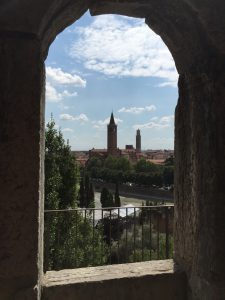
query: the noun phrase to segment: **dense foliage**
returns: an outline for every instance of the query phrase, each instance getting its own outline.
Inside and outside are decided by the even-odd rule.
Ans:
[[[104,226],[104,234],[111,237],[110,254],[109,261],[112,263],[122,263],[142,261],[171,258],[173,257],[173,239],[170,225],[172,222],[173,215],[168,211],[168,235],[166,240],[165,223],[165,215],[160,209],[151,211],[143,206],[143,210],[139,211],[137,208],[134,219],[134,214],[130,214],[123,218],[122,217],[116,218],[106,218],[103,220]],[[110,243],[109,238],[106,243]],[[168,253],[166,253],[166,249],[168,249]]]
[[[91,213],[85,216],[81,213],[77,211],[57,211],[68,209],[77,208],[77,201],[79,190],[79,186],[80,176],[78,167],[74,157],[71,152],[69,144],[64,141],[62,134],[55,129],[55,123],[53,119],[47,124],[46,133],[45,166],[45,210],[56,210],[49,212],[45,212],[45,245],[44,270],[56,270],[64,268],[70,268],[101,264],[106,261],[107,253],[107,248],[103,240],[102,229],[98,228],[93,229],[91,219]],[[89,206],[93,205],[93,190],[89,181],[88,177],[85,177],[84,192],[87,193],[90,201]]]
[[[119,194],[119,190],[118,183],[116,183],[115,193],[113,197],[113,195],[107,188],[103,187],[101,192],[100,201],[102,208],[111,207],[120,207],[121,205],[120,197]]]
[[[63,138],[62,133],[57,131],[55,128],[55,123],[53,119],[47,124],[45,146],[45,209],[61,209],[72,208],[76,207],[76,203],[78,188],[79,170],[74,157],[71,153],[70,146],[66,144]]]
[[[80,185],[79,193],[78,198],[78,203],[79,207],[84,208],[93,208],[95,207],[94,194],[94,190],[93,185],[90,181],[90,178],[88,174],[85,174],[85,176],[81,178]]]
[[[102,208],[109,207],[114,207],[115,205],[113,197],[113,195],[107,188],[103,188],[101,194],[100,200]]]
[[[108,182],[121,183],[131,182],[140,185],[144,185],[148,186],[155,185],[155,186],[172,185],[173,183],[173,176],[174,171],[173,158],[166,159],[165,165],[157,165],[150,162],[142,158],[137,162],[135,164],[131,164],[127,158],[122,157],[116,158],[117,157],[108,156],[104,161],[96,157],[92,157],[88,162],[87,166],[87,170],[92,178],[101,179]]]
[[[119,187],[118,182],[116,182],[115,197],[114,195],[115,203],[115,207],[120,207],[121,206],[121,202],[119,194]]]

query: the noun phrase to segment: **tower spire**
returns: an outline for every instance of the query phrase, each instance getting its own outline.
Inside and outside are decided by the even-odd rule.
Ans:
[[[112,111],[110,119],[110,123],[108,124],[112,125],[115,125],[114,114],[113,116],[113,111]]]
[[[107,146],[108,154],[115,155],[115,154],[117,151],[117,124],[116,126],[113,113],[112,111],[109,124],[107,126],[108,130],[107,137]]]

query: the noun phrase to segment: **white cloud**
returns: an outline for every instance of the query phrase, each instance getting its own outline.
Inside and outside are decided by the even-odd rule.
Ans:
[[[62,98],[63,96],[66,97],[76,97],[77,96],[77,92],[70,93],[69,91],[65,90],[64,90],[62,94]]]
[[[55,68],[48,66],[46,68],[46,74],[47,78],[46,83],[46,98],[47,102],[59,102],[63,100],[65,98],[71,97],[75,97],[77,96],[77,92],[71,92],[66,89],[62,89],[69,85],[80,87],[85,87],[87,82],[77,75],[68,73],[61,70],[61,68]]]
[[[152,117],[151,120],[151,121],[155,121],[158,120],[158,117],[154,116],[156,117]]]
[[[110,118],[109,117],[104,120],[93,121],[92,124],[93,122],[93,127],[98,129],[102,128],[106,128],[106,127],[109,123],[110,122]],[[121,123],[124,121],[122,120],[114,117],[115,122],[116,124]]]
[[[152,118],[150,122],[142,124],[137,124],[132,127],[135,129],[162,129],[167,128],[172,126],[174,121],[174,116],[172,115],[168,116],[164,116],[159,119],[156,117]]]
[[[74,130],[70,128],[65,128],[61,130],[63,132],[67,132],[71,133],[75,131]]]
[[[73,116],[69,114],[62,114],[60,115],[60,119],[64,121],[76,121],[87,122],[89,121],[88,117],[84,114],[83,113],[77,116]]]
[[[171,127],[170,126],[169,124],[162,124],[154,122],[151,122],[143,124],[138,124],[133,126],[134,129],[162,129],[167,127]]]
[[[79,87],[85,87],[86,85],[86,81],[79,76],[74,74],[72,74],[62,71],[62,69],[60,68],[53,68],[49,66],[46,67],[46,72],[47,78],[48,80],[54,82],[55,84],[68,85],[73,85]]]
[[[117,111],[120,113],[124,112],[125,113],[140,114],[144,112],[151,112],[156,110],[156,106],[154,105],[149,105],[151,106],[139,107],[131,107],[127,108],[123,107]]]
[[[90,26],[83,27],[79,27],[76,31],[78,38],[73,44],[70,50],[71,57],[78,59],[83,62],[86,69],[97,71],[110,76],[122,76],[145,77],[151,76],[161,78],[166,81],[160,85],[163,86],[169,85],[174,87],[177,83],[177,73],[173,59],[169,51],[160,38],[141,20],[116,16],[111,15],[95,17]]]
[[[88,122],[89,121],[88,117],[84,114],[80,114],[79,116],[75,117],[75,121],[76,120],[84,122]]]
[[[46,84],[46,101],[49,102],[54,102],[56,103],[61,101],[66,97],[73,97],[77,96],[77,92],[70,93],[69,91],[65,90],[62,93],[57,91],[56,87],[54,87],[51,83],[47,81]]]
[[[170,123],[174,121],[174,115],[168,115],[170,116],[165,116],[160,118],[159,122],[162,124],[166,124]]]
[[[49,102],[60,102],[62,99],[62,95],[59,93],[57,91],[47,80],[46,85],[46,101]]]
[[[68,114],[61,114],[60,117],[61,120],[67,121],[71,120],[72,121],[74,117],[72,115]]]
[[[176,89],[177,85],[177,81],[166,81],[168,82],[164,82],[162,83],[157,85],[157,87],[166,87],[168,86],[175,87]]]

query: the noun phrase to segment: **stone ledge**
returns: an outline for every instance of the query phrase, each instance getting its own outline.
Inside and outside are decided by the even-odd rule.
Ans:
[[[57,271],[50,271],[45,274],[43,282],[43,285],[47,287],[52,286],[58,285],[73,284],[83,282],[92,282],[96,281],[118,279],[123,278],[142,277],[140,276],[150,275],[154,276],[158,274],[173,274],[174,270],[174,264],[173,260],[158,260],[154,261],[142,262],[137,263],[123,264],[94,267],[83,268],[63,270]]]
[[[43,281],[43,289],[42,300],[88,300],[92,299],[99,300],[123,300],[127,299],[132,300],[144,299],[159,300],[181,300],[185,299],[186,289],[186,279],[183,273],[175,271],[173,260],[165,260],[161,261],[156,261],[106,266],[56,271],[47,272],[44,276]]]

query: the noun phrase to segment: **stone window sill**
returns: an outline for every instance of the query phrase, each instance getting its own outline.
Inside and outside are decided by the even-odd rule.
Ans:
[[[135,300],[139,299],[143,300],[147,299],[156,300],[164,299],[169,300],[181,300],[185,299],[186,281],[184,274],[175,270],[174,264],[173,260],[163,260],[161,261],[155,261],[115,265],[56,271],[47,272],[44,276],[43,281],[43,292],[42,299],[47,300],[102,300],[109,300],[113,299],[120,300],[124,299]]]

